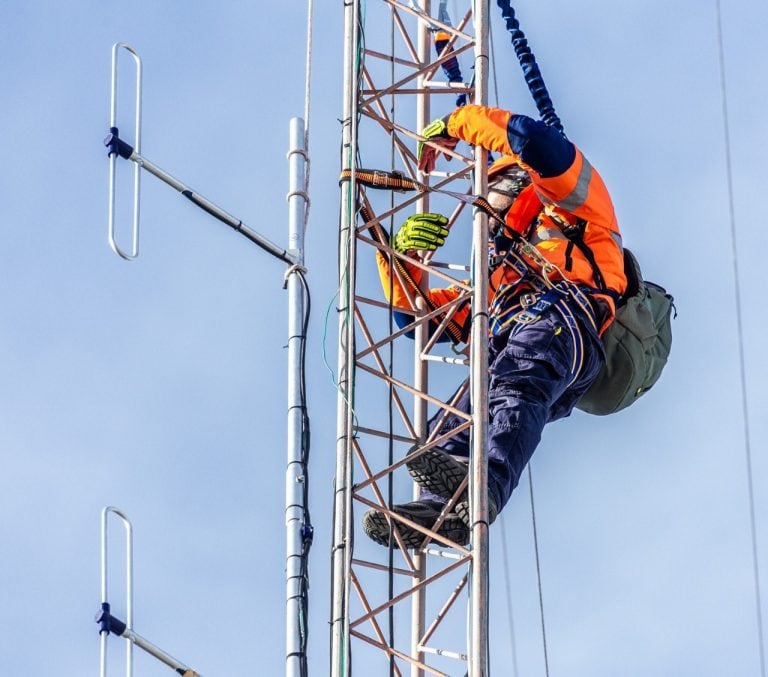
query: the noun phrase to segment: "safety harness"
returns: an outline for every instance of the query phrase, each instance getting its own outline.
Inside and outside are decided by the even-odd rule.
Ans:
[[[495,238],[496,249],[506,246],[506,251],[494,258],[501,258],[500,262],[492,266],[493,271],[500,265],[513,268],[519,277],[514,283],[502,284],[495,290],[489,309],[489,327],[491,335],[502,336],[509,332],[512,336],[524,327],[536,321],[552,307],[561,315],[573,341],[574,351],[570,374],[569,386],[576,380],[582,367],[584,355],[584,340],[578,318],[569,302],[569,298],[582,312],[582,317],[597,331],[597,320],[595,311],[584,290],[570,280],[521,235],[515,233],[517,238],[507,238],[508,228]],[[552,281],[549,275],[556,271],[562,279]]]
[[[572,253],[577,247],[591,266],[595,286],[577,285],[552,263],[524,236],[508,228],[502,215],[483,197],[433,188],[393,171],[355,169],[356,182],[369,188],[442,193],[479,209],[500,224],[494,239],[494,251],[490,259],[491,275],[501,265],[515,268],[518,280],[495,288],[489,310],[489,328],[491,335],[514,334],[552,308],[561,314],[573,340],[574,350],[569,386],[575,381],[583,365],[584,343],[581,326],[585,320],[598,330],[598,318],[589,297],[609,296],[616,304],[616,317],[602,337],[606,352],[606,361],[591,387],[576,406],[593,414],[608,414],[628,406],[653,386],[665,365],[671,348],[671,314],[675,311],[673,299],[663,287],[644,281],[635,257],[625,248],[625,273],[637,279],[636,289],[627,291],[623,296],[608,288],[592,251],[583,239],[586,222],[580,220],[573,224],[559,215],[551,205],[545,204],[529,226],[533,225],[543,213],[552,219],[569,242],[566,249],[564,267],[569,272],[573,264]],[[556,113],[535,58],[519,25],[509,0],[497,0],[525,79],[542,120],[564,135],[562,123]],[[419,287],[402,261],[383,250],[391,264],[434,313],[439,308]],[[469,321],[462,325],[452,319],[445,323],[445,329],[454,344],[467,342],[469,336]],[[443,68],[451,83],[459,80],[458,64],[454,57],[443,62]],[[450,53],[451,47],[443,35],[436,35],[436,49],[441,56]],[[388,248],[382,228],[371,228],[374,238]],[[360,210],[367,223],[375,219],[366,207]],[[353,170],[343,171],[340,181],[351,181]],[[556,272],[560,279],[553,281],[549,276]],[[574,308],[583,311],[577,319]]]
[[[499,233],[494,239],[495,254],[489,260],[491,274],[500,266],[509,266],[517,272],[519,278],[513,283],[500,285],[494,292],[489,311],[489,328],[492,335],[499,336],[535,322],[544,313],[553,307],[562,316],[571,335],[575,346],[570,385],[577,377],[582,363],[584,342],[577,317],[567,302],[569,297],[574,301],[588,322],[596,329],[597,321],[594,309],[585,292],[598,291],[591,288],[581,288],[570,280],[561,270],[547,259],[522,235],[506,227],[504,218],[484,197],[433,188],[396,172],[356,168],[354,172],[356,182],[368,188],[384,190],[434,192],[448,195],[481,210],[500,224]],[[408,284],[425,302],[431,312],[439,308],[424,291],[420,289],[405,265],[398,258],[384,254]],[[454,344],[466,343],[469,338],[469,322],[461,324],[451,318],[445,328]],[[380,244],[388,246],[381,229],[371,229],[372,236]],[[359,210],[367,223],[375,219],[364,204]],[[339,182],[351,180],[353,170],[343,170]],[[556,272],[559,280],[549,279]]]
[[[583,358],[583,340],[577,319],[566,300],[570,296],[593,327],[597,328],[597,317],[585,291],[612,294],[607,288],[591,251],[580,237],[570,238],[569,253],[574,245],[583,251],[593,270],[593,278],[599,289],[582,288],[570,281],[566,275],[549,261],[522,235],[507,228],[504,217],[483,197],[433,188],[404,176],[401,172],[363,169],[354,169],[355,182],[370,188],[404,191],[436,192],[445,194],[481,210],[500,224],[499,235],[495,239],[495,255],[490,258],[491,274],[500,265],[511,266],[519,273],[519,280],[512,284],[503,284],[495,291],[489,310],[489,327],[492,335],[500,335],[536,321],[545,312],[553,306],[562,315],[572,335],[576,348],[571,383],[577,378]],[[563,126],[556,113],[535,58],[519,25],[509,0],[497,0],[526,82],[543,121],[563,133]],[[425,302],[432,312],[437,310],[436,304],[419,287],[402,261],[385,253],[390,263]],[[445,326],[453,344],[466,343],[469,337],[469,322],[461,325],[452,319]],[[460,82],[461,76],[457,60],[453,57],[443,62],[442,67],[450,82]],[[435,34],[435,46],[439,56],[452,52],[447,35]],[[371,228],[371,232],[378,243],[384,245],[382,229]],[[450,23],[444,0],[440,4],[440,19]],[[339,182],[352,180],[353,170],[343,170]],[[373,221],[373,215],[363,206],[360,211],[367,222]],[[549,276],[556,271],[559,281],[552,281]],[[464,105],[466,98],[458,97],[457,105]]]

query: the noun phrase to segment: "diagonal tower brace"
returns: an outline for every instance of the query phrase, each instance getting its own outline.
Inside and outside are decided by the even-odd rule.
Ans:
[[[487,597],[488,557],[486,432],[487,428],[487,217],[476,210],[469,225],[459,206],[425,189],[417,194],[384,193],[366,188],[355,176],[362,166],[388,167],[425,186],[485,196],[487,185],[487,157],[483,149],[459,148],[447,172],[420,174],[414,150],[421,130],[434,117],[446,115],[453,109],[453,98],[443,95],[466,92],[473,103],[487,103],[488,57],[488,2],[483,0],[473,3],[452,27],[429,1],[349,0],[344,4],[344,88],[342,126],[342,172],[339,250],[339,332],[336,465],[332,565],[331,675],[345,677],[362,667],[366,675],[383,674],[439,675],[467,673],[472,677],[487,676]],[[397,524],[415,525],[392,512],[385,484],[392,481],[393,503],[410,500],[403,492],[411,480],[403,470],[405,453],[413,446],[432,448],[469,429],[471,440],[469,487],[472,510],[471,546],[454,543],[437,533],[446,511],[431,529],[425,529],[421,547],[403,551]],[[390,249],[387,231],[414,212],[451,212],[452,241],[463,245],[449,249],[461,262],[448,264],[426,257],[412,263],[422,272],[421,293],[408,293],[407,325],[395,328],[383,297],[373,261],[377,250],[392,260],[401,256]],[[471,300],[471,341],[457,357],[429,332],[430,322],[443,332],[458,307],[456,301],[440,308],[428,308],[423,299],[431,276],[440,285],[455,284],[462,292],[462,301]],[[370,543],[359,527],[360,519],[365,508],[374,508],[391,518],[395,546],[392,550]],[[450,431],[441,426],[460,395],[446,396],[444,384],[465,380],[473,404],[464,424]],[[472,83],[440,81],[442,64],[456,57],[472,63]],[[438,30],[450,36],[440,54],[432,48],[432,33]],[[465,589],[469,591],[468,609],[458,602]],[[391,279],[407,286],[394,265]],[[404,406],[407,396],[414,398],[410,415]]]

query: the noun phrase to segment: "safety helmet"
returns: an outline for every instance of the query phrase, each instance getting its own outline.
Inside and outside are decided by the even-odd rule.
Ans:
[[[493,174],[489,179],[488,194],[487,198],[492,207],[502,214],[506,214],[514,201],[525,187],[529,185],[531,181],[527,172],[518,165],[511,165],[498,172]]]

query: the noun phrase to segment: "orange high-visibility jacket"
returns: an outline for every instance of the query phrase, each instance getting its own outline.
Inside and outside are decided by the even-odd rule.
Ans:
[[[599,174],[575,146],[559,137],[555,149],[560,152],[565,147],[569,152],[566,162],[572,159],[563,172],[557,163],[562,164],[562,155],[553,163],[548,156],[551,136],[555,131],[528,118],[495,108],[468,105],[455,110],[448,119],[447,132],[451,136],[502,154],[489,171],[490,176],[513,164],[518,164],[528,172],[532,182],[517,198],[506,215],[506,227],[524,235],[553,264],[573,283],[594,289],[592,296],[602,302],[606,311],[600,333],[607,328],[615,315],[615,299],[626,290],[621,237],[610,196]],[[591,252],[607,293],[600,293],[592,265],[583,251],[563,234],[560,222],[573,224],[583,222],[582,241]],[[493,272],[490,280],[489,301],[500,284],[512,284],[518,280],[518,274],[513,268],[502,265]],[[458,288],[430,289],[429,297],[439,306],[457,297]],[[382,285],[387,293],[390,288],[388,260],[379,252],[377,257]],[[392,302],[396,308],[409,308],[408,300],[395,277]],[[469,307],[464,307],[454,316],[457,322],[465,326],[468,321]],[[416,282],[421,280],[421,270],[408,266]],[[549,176],[552,166],[561,171],[555,175]]]

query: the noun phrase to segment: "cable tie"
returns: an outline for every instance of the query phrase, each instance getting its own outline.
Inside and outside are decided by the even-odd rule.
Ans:
[[[291,149],[286,155],[286,159],[290,159],[293,154],[297,154],[302,156],[308,163],[309,159],[309,156],[307,151],[303,149]]]
[[[295,273],[306,274],[308,271],[306,267],[300,264],[296,263],[287,268],[284,274],[284,282],[283,289],[286,289],[289,277]]]
[[[297,191],[292,191],[286,194],[286,201],[290,200],[293,197],[300,197],[304,199],[308,205],[311,203],[310,198],[307,192],[302,190]]]

